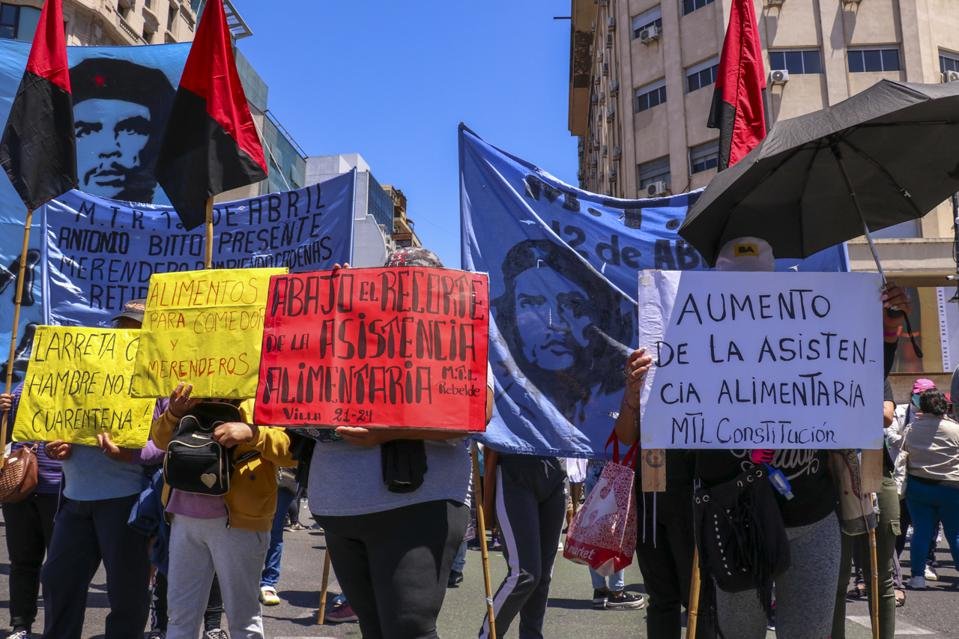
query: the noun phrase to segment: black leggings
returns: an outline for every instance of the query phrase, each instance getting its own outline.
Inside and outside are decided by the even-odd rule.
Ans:
[[[314,516],[324,530],[333,568],[344,594],[357,615],[364,639],[432,639],[436,637],[436,620],[443,602],[453,558],[464,537],[469,511],[465,505],[449,501],[431,501],[376,513],[342,517]]]
[[[9,579],[11,628],[20,629],[31,629],[37,614],[37,601],[40,588],[40,570],[52,536],[53,524],[59,498],[57,494],[41,494],[35,493],[25,500],[15,503],[4,503],[2,507],[6,528],[6,542],[10,564],[10,575]]]

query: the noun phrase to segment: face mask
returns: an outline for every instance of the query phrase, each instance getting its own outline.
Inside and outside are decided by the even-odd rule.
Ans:
[[[914,407],[918,409],[919,407],[919,399],[920,399],[918,394],[913,394],[911,397],[911,402]]]

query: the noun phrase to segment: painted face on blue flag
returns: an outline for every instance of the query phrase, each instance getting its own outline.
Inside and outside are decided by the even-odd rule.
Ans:
[[[120,100],[90,99],[74,105],[74,116],[77,146],[78,177],[81,189],[89,193],[110,198],[119,198],[128,185],[131,176],[143,168],[142,154],[148,142],[151,129],[151,113],[145,105]]]
[[[104,57],[89,57],[70,69],[73,96],[79,189],[102,197],[128,201],[154,203],[158,184],[154,172],[164,131],[174,96],[173,88],[163,70],[138,64],[128,60]]]
[[[589,301],[586,291],[551,268],[545,267],[525,271],[517,276],[514,283],[514,298],[517,324],[520,329],[523,353],[527,360],[545,370],[556,371],[568,369],[577,361],[579,352],[590,344],[585,332],[592,320],[588,311]]]

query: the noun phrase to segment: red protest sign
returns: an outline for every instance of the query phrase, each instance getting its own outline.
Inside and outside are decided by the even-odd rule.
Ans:
[[[489,301],[488,276],[449,269],[416,267],[347,269],[294,274],[271,277],[268,295],[255,412],[255,423],[288,426],[335,426],[392,427],[485,431]]]

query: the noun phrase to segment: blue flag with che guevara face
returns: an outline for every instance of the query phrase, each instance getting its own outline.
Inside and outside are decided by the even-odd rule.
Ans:
[[[463,125],[459,130],[462,268],[490,274],[490,361],[495,379],[496,413],[481,441],[500,452],[567,457],[609,457],[605,445],[612,430],[624,389],[624,368],[627,356],[637,345],[636,273],[641,269],[686,270],[707,268],[697,251],[676,234],[688,210],[702,190],[657,199],[625,200],[590,193],[566,184],[533,165],[486,143]],[[848,271],[844,247],[838,246],[803,260],[777,260],[778,270]]]

